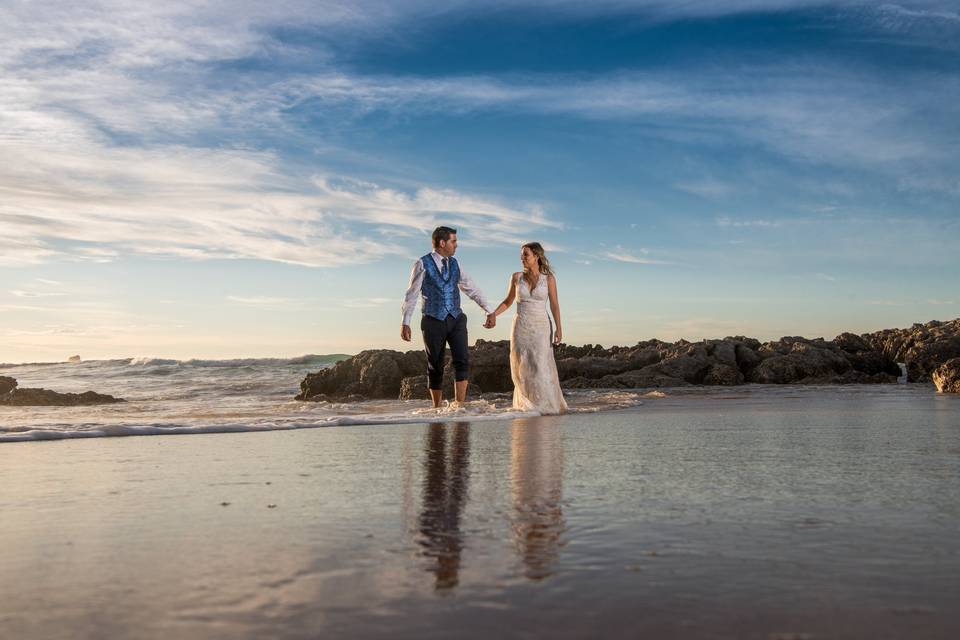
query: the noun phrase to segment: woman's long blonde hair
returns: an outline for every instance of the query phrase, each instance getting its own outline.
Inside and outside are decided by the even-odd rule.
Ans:
[[[553,270],[542,246],[539,242],[531,242],[522,245],[521,249],[525,248],[529,249],[537,258],[540,272],[546,275],[553,275]]]

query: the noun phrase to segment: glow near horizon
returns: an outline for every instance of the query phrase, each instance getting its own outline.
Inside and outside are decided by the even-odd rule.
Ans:
[[[648,338],[809,335],[871,330],[960,315],[958,202],[960,198],[960,14],[946,2],[865,3],[731,0],[674,7],[666,2],[538,3],[462,2],[439,11],[427,3],[286,3],[274,8],[240,2],[228,14],[176,1],[155,9],[121,2],[27,5],[0,10],[5,49],[0,54],[0,291],[2,362],[152,355],[171,357],[261,357],[355,351],[369,347],[420,348],[398,340],[399,303],[412,259],[429,249],[428,232],[438,222],[460,227],[461,260],[494,302],[499,301],[523,240],[543,240],[557,266],[567,342],[625,344]],[[492,332],[480,328],[479,311],[468,302],[473,338],[506,339],[509,316]]]

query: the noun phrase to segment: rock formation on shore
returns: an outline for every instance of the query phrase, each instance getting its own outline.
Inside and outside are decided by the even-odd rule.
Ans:
[[[563,388],[643,388],[700,385],[737,385],[746,383],[791,384],[895,383],[901,372],[898,362],[906,363],[909,382],[930,382],[936,368],[951,358],[960,358],[960,319],[916,325],[908,329],[893,329],[864,334],[843,333],[832,340],[786,337],[766,343],[742,336],[696,342],[682,340],[672,343],[652,339],[627,347],[580,346],[560,345],[554,351]],[[369,350],[338,363],[331,368],[307,375],[301,384],[300,400],[328,400],[390,398],[412,399],[426,397],[425,358],[422,351]],[[471,349],[471,394],[512,391],[508,341],[478,341]],[[451,396],[452,379],[444,382],[447,397]]]
[[[945,393],[960,393],[960,358],[953,358],[942,364],[933,372],[932,379],[938,391]]]
[[[949,321],[932,321],[925,324],[915,324],[907,329],[887,329],[863,336],[873,349],[888,355],[896,361],[906,363],[908,382],[930,382],[934,371],[949,359],[960,357],[960,318]]]
[[[0,406],[73,406],[106,404],[124,402],[125,400],[108,395],[88,391],[83,393],[61,393],[40,388],[18,388],[18,383],[14,378],[0,375]]]

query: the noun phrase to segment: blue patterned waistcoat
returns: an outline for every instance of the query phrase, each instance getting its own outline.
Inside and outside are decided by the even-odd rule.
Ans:
[[[427,254],[420,259],[424,268],[424,276],[421,288],[423,314],[441,320],[445,320],[448,314],[457,319],[461,314],[459,287],[460,271],[457,261],[452,257],[448,258],[447,279],[443,278],[431,254]]]

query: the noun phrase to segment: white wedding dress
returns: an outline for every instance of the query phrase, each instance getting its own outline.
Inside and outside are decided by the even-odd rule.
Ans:
[[[512,324],[510,347],[511,376],[514,385],[513,408],[525,411],[536,411],[544,415],[565,413],[568,409],[559,384],[557,369],[552,346],[552,325],[547,311],[548,289],[546,276],[542,274],[532,291],[521,273],[517,275],[516,290],[517,311]]]

